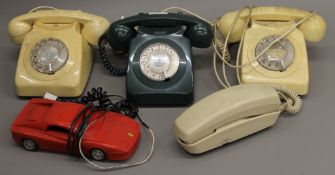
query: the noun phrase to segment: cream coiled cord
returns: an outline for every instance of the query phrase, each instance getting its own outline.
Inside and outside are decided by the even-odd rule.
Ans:
[[[296,92],[283,85],[275,84],[271,84],[270,86],[275,89],[278,93],[282,100],[286,100],[285,101],[282,106],[282,111],[285,111],[291,114],[294,114],[299,113],[302,107],[302,100]]]
[[[220,50],[222,55],[224,55],[225,60],[229,62],[231,59],[230,53],[229,53],[228,49],[225,49],[225,47],[224,42],[216,38],[215,39],[215,46]]]

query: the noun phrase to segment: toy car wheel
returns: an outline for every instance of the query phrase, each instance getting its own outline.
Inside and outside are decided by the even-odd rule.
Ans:
[[[105,160],[107,157],[104,151],[103,151],[99,149],[95,148],[96,149],[92,149],[90,153],[90,155],[94,160],[101,161]]]
[[[33,151],[37,150],[37,146],[36,142],[30,139],[24,139],[22,143],[24,148],[29,151]]]

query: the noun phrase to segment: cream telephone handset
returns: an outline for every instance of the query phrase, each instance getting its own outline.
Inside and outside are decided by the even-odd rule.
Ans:
[[[272,83],[284,85],[294,90],[301,95],[307,94],[309,81],[306,45],[305,40],[315,42],[319,41],[324,37],[326,30],[326,23],[322,17],[312,12],[297,9],[281,7],[256,7],[228,13],[221,17],[217,23],[217,26],[222,36],[226,38],[229,43],[237,42],[241,40],[240,47],[242,47],[241,58],[237,58],[238,65],[234,67],[238,69],[241,83]]]
[[[109,25],[109,21],[102,17],[79,11],[67,10],[62,10],[48,7],[46,8],[39,8],[31,10],[29,13],[16,17],[10,21],[8,28],[11,39],[14,43],[22,45],[17,66],[15,82],[16,86],[17,95],[22,96],[43,96],[47,91],[58,96],[71,97],[80,95],[84,89],[89,76],[92,64],[92,53],[89,44],[93,45],[97,45],[99,37],[105,32]]]
[[[274,125],[282,111],[286,111],[293,114],[300,111],[302,104],[301,99],[294,92],[280,86],[270,86],[258,84],[244,84],[218,91],[201,100],[189,108],[176,119],[175,124],[175,133],[178,141],[185,150],[193,154],[199,154],[218,147],[227,143],[229,143],[244,137]],[[286,97],[286,103],[281,102],[284,94]]]

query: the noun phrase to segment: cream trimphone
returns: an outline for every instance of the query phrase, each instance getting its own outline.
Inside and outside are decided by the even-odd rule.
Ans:
[[[294,104],[290,110],[285,109],[288,104],[282,104],[280,95],[277,90],[279,89],[267,85],[257,84],[244,84],[218,91],[201,100],[189,108],[176,119],[175,124],[175,130],[176,138],[180,145],[187,151],[193,154],[199,154],[247,136],[274,125],[282,111],[286,110],[292,113],[299,112],[302,104],[300,99],[296,97],[298,96],[290,91],[283,90],[285,94],[291,93]]]

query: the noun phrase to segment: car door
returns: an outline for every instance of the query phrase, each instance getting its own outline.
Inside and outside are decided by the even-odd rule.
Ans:
[[[66,152],[67,150],[67,139],[69,131],[68,129],[60,126],[54,125],[49,125],[47,128],[46,133],[49,137],[49,141],[47,146],[46,144],[48,150],[60,152]]]

